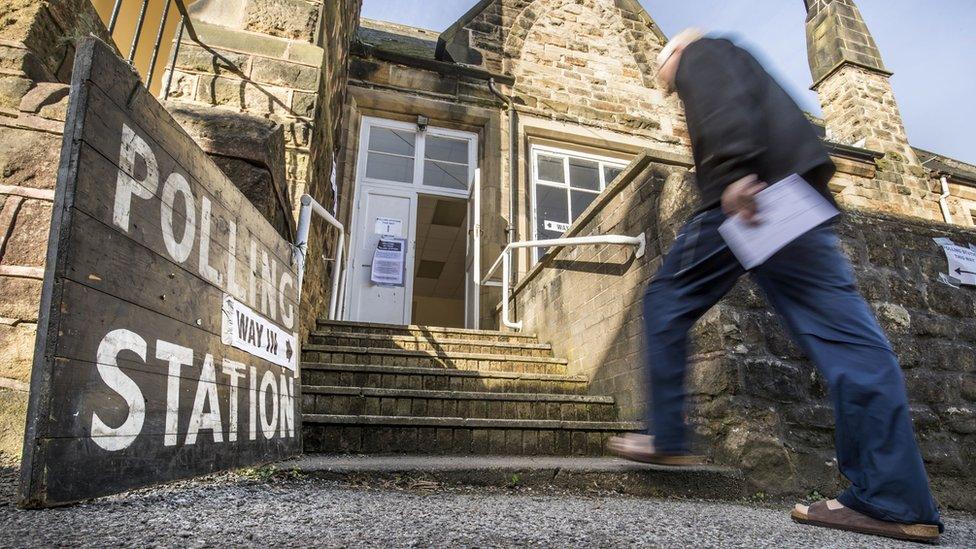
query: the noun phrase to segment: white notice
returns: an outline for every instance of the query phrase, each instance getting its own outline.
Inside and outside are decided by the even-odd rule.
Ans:
[[[382,217],[376,217],[374,232],[376,234],[397,237],[402,237],[402,227],[403,223],[401,219]]]
[[[941,244],[947,256],[949,275],[959,280],[962,284],[971,285],[976,285],[976,251],[971,248],[952,244]]]
[[[298,352],[296,333],[288,333],[228,294],[224,294],[222,303],[222,343],[229,345],[288,369],[295,370]]]
[[[374,284],[388,286],[404,286],[404,271],[406,251],[406,239],[382,237],[378,242],[373,258],[371,272],[371,280]]]
[[[803,234],[836,216],[839,212],[801,177],[794,174],[768,187],[756,195],[759,224],[751,226],[738,215],[728,219],[719,227],[719,232],[743,267],[748,270],[760,265],[778,251]]]

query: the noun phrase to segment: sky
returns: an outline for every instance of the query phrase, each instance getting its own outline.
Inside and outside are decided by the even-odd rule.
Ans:
[[[891,80],[910,141],[915,146],[971,163],[976,163],[976,31],[976,0],[856,0],[861,12],[880,49],[887,69],[895,73]],[[804,109],[819,116],[821,112],[816,94],[808,89],[812,83],[807,61],[803,1],[796,0],[640,0],[651,16],[669,37],[692,25],[712,33],[734,37],[757,55]],[[363,0],[362,16],[441,31],[475,4],[477,0]]]

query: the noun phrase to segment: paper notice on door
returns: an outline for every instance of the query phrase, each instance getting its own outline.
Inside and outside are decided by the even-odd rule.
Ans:
[[[371,280],[375,285],[390,286],[404,286],[404,270],[406,254],[406,239],[383,237],[378,242],[374,252],[371,270]]]
[[[839,214],[838,210],[798,175],[794,174],[768,187],[756,195],[759,223],[751,226],[738,215],[728,219],[718,228],[720,233],[733,253],[746,270],[751,269],[763,263],[778,251],[800,236]]]
[[[402,228],[403,223],[401,219],[382,217],[377,217],[375,223],[374,232],[375,234],[384,235],[395,237],[403,237]]]

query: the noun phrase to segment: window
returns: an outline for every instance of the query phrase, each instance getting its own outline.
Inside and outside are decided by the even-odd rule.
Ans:
[[[533,146],[532,153],[533,230],[535,239],[550,239],[560,237],[597,197],[625,168],[626,163],[618,159],[606,158],[540,146]],[[546,252],[546,248],[535,248],[534,257],[536,261]]]
[[[473,179],[476,149],[476,138],[474,134],[430,127],[423,132],[419,132],[415,124],[401,122],[364,118],[363,129],[363,140],[366,149],[365,160],[365,179],[373,181],[408,185],[414,187],[422,186],[449,192],[456,191],[459,195],[467,192]]]

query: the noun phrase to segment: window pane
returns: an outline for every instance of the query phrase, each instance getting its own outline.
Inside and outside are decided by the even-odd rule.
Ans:
[[[564,170],[563,159],[559,157],[555,157],[539,155],[537,169],[538,175],[538,179],[560,183],[565,183],[565,174]]]
[[[600,194],[596,193],[581,191],[571,190],[572,220],[574,220],[582,214],[585,210]]]
[[[424,165],[423,185],[463,190],[468,189],[468,166],[427,160]]]
[[[464,164],[468,164],[468,141],[464,140],[428,135],[426,140],[425,151],[426,158],[436,160],[446,161]]]
[[[414,156],[415,142],[415,133],[410,131],[396,130],[374,126],[370,128],[369,150],[409,156]]]
[[[623,170],[623,168],[607,166],[604,167],[605,182],[608,186]]]
[[[564,224],[569,222],[567,195],[565,189],[543,185],[536,185],[536,210],[538,235],[540,239],[559,237],[564,231]]]
[[[536,185],[536,223],[538,239],[546,239],[557,238],[563,234],[568,225],[569,220],[568,213],[568,201],[566,189],[542,185]],[[546,253],[547,248],[538,248],[538,256],[540,257]]]
[[[570,181],[571,187],[600,191],[599,163],[593,161],[576,158],[569,158]]]
[[[414,159],[407,158],[379,153],[369,152],[367,158],[366,177],[368,178],[409,183],[413,182]]]

